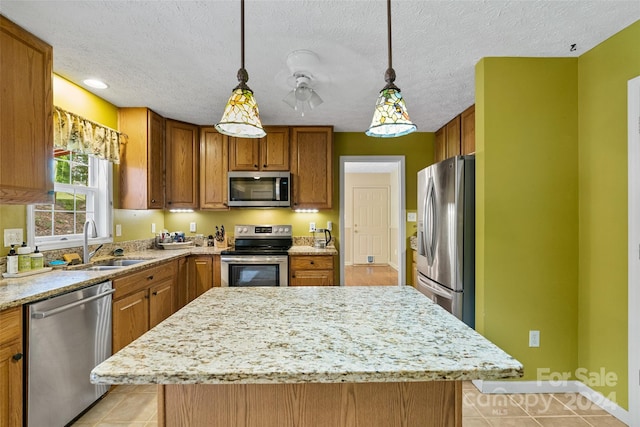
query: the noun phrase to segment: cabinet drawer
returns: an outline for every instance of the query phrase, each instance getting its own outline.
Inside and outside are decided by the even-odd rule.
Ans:
[[[168,263],[153,267],[118,278],[113,280],[113,286],[115,290],[114,299],[124,296],[135,291],[147,288],[168,278],[176,277],[177,271],[177,261],[172,261]]]
[[[0,312],[0,324],[3,326],[0,329],[0,344],[6,343],[15,339],[20,339],[22,335],[22,312],[21,307],[17,307],[9,309]]]
[[[333,256],[329,255],[313,255],[309,256],[294,256],[290,257],[290,270],[297,270],[301,269],[306,270],[316,270],[314,269],[322,270],[333,269]]]

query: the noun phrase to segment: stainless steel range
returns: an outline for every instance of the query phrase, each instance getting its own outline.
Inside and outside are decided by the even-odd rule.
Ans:
[[[221,252],[221,286],[226,287],[269,286],[288,286],[288,250],[292,244],[292,225],[236,225],[234,229],[235,245],[234,250],[225,250]]]

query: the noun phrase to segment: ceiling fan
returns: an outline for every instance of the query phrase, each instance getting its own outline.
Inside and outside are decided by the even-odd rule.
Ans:
[[[292,74],[287,79],[287,83],[293,88],[283,100],[288,105],[295,110],[300,112],[303,117],[306,111],[310,111],[323,103],[322,99],[313,88],[315,81],[314,77],[310,70],[317,66],[319,60],[316,54],[308,50],[297,50],[290,53],[287,58],[287,66]]]

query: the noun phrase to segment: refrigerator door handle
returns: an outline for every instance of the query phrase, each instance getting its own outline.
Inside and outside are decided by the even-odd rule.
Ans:
[[[432,178],[430,178],[428,185],[425,210],[425,230],[427,230],[428,241],[426,245],[426,255],[429,265],[432,265],[435,257],[436,234],[437,226],[436,228],[437,218],[435,194],[435,186]]]
[[[419,224],[418,243],[418,255],[427,257],[426,232],[427,223],[426,220],[427,199],[426,197],[421,200],[422,206],[422,218],[419,219],[423,224]]]

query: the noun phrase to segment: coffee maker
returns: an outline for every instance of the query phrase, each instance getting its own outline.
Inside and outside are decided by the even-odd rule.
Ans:
[[[314,232],[314,248],[323,249],[328,246],[332,238],[330,230],[318,228]]]

